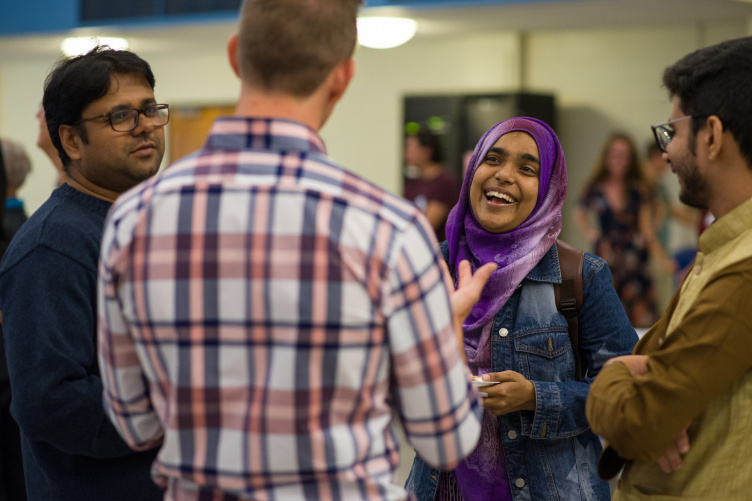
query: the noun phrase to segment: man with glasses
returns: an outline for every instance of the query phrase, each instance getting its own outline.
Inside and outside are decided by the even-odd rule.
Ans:
[[[600,474],[613,478],[625,464],[616,496],[618,500],[679,499],[739,501],[750,499],[752,398],[752,150],[752,37],[729,41],[693,52],[666,70],[663,80],[672,98],[672,110],[669,122],[653,127],[656,140],[681,183],[680,200],[693,207],[709,210],[717,219],[701,236],[695,262],[662,318],[640,341],[632,354],[609,361],[591,386],[586,413],[594,431],[609,440],[598,465]]]
[[[66,173],[66,180],[17,232],[0,266],[0,303],[13,397],[10,410],[20,426],[27,491],[29,500],[161,500],[162,492],[150,479],[150,468],[157,451],[134,452],[124,442],[106,416],[102,404],[102,383],[97,363],[96,340],[96,286],[97,264],[104,221],[110,206],[121,193],[156,173],[164,153],[164,127],[169,119],[169,108],[154,99],[154,77],[148,63],[133,53],[99,48],[81,56],[60,61],[46,80],[43,102],[47,126]]]

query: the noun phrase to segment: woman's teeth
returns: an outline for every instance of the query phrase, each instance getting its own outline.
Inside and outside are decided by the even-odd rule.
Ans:
[[[486,193],[486,195],[487,199],[496,198],[498,198],[505,202],[510,203],[515,203],[516,201],[515,199],[510,196],[503,193],[498,192],[494,191],[490,191]]]

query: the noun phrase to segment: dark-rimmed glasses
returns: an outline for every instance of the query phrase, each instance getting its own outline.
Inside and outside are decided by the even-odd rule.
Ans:
[[[111,127],[115,132],[128,132],[134,130],[138,125],[140,115],[143,114],[150,124],[156,127],[161,127],[166,125],[169,121],[170,113],[168,104],[155,104],[139,109],[121,109],[116,111],[78,120],[70,125],[76,125],[83,122],[107,117]]]
[[[656,142],[660,150],[665,153],[668,145],[674,137],[675,131],[672,125],[677,122],[692,118],[700,118],[703,116],[697,115],[690,115],[678,118],[659,125],[655,125],[651,126]]]

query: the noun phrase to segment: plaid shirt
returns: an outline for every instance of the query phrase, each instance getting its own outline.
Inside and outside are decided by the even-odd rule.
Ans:
[[[167,488],[167,499],[406,499],[406,492],[391,482],[400,456],[390,423],[396,409],[410,442],[428,463],[449,468],[473,450],[479,434],[482,407],[461,359],[451,321],[450,308],[430,225],[414,206],[338,167],[325,153],[323,142],[315,132],[300,123],[271,119],[223,118],[215,123],[204,148],[121,196],[108,216],[100,255],[99,302],[99,354],[106,410],[127,443],[139,450],[162,444],[154,470],[156,481]]]

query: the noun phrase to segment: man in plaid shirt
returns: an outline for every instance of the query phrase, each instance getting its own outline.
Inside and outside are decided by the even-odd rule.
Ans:
[[[400,454],[390,423],[396,410],[411,444],[430,464],[449,469],[474,449],[480,430],[482,407],[458,346],[457,327],[477,299],[493,265],[471,276],[467,265],[458,291],[449,295],[431,227],[416,207],[341,168],[327,154],[318,133],[352,78],[358,0],[247,0],[241,11],[240,33],[229,41],[230,63],[243,82],[236,116],[217,119],[203,148],[120,197],[107,218],[100,259],[99,300],[99,359],[104,382],[105,409],[129,446],[142,450],[163,443],[152,472],[157,482],[166,488],[166,500],[293,499],[407,499],[406,491],[392,482]]]

